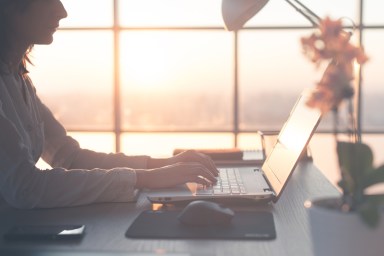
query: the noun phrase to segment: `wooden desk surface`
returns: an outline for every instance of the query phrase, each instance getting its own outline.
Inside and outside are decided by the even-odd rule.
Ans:
[[[306,199],[322,196],[339,194],[337,190],[312,163],[300,163],[279,201],[275,204],[260,206],[242,206],[242,208],[260,209],[269,210],[273,213],[276,227],[277,236],[275,240],[267,241],[199,240],[159,240],[127,239],[124,235],[127,229],[137,215],[143,210],[150,209],[151,205],[142,194],[137,203],[116,203],[98,204],[79,207],[50,209],[20,210],[13,209],[3,204],[0,209],[0,237],[7,229],[16,224],[86,224],[86,234],[82,241],[77,243],[65,242],[45,243],[7,242],[0,238],[0,255],[3,255],[1,250],[25,249],[31,251],[57,250],[63,252],[74,253],[78,251],[109,252],[124,252],[123,255],[254,255],[312,255],[310,241],[310,236],[307,221],[307,214],[303,204]]]

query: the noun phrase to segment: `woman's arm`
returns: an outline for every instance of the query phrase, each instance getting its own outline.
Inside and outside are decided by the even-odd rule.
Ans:
[[[125,202],[133,200],[136,181],[136,171],[128,168],[100,169],[94,169],[90,170],[80,169],[67,170],[59,167],[48,170],[40,170],[35,167],[35,162],[28,147],[23,143],[14,125],[4,116],[0,114],[0,126],[1,130],[0,137],[0,191],[5,200],[11,205],[18,208],[44,208],[70,206],[88,204],[98,202]]]
[[[53,166],[58,166],[71,169],[76,168],[84,168],[88,169],[97,168],[104,168],[127,167],[137,169],[148,169],[137,172],[138,188],[148,188],[167,187],[187,182],[193,181],[205,184],[209,184],[215,181],[214,176],[217,176],[218,172],[212,160],[207,156],[195,151],[187,151],[169,158],[151,158],[147,156],[128,156],[121,153],[113,154],[100,153],[80,148],[79,144],[72,138],[66,135],[66,132],[62,125],[55,119],[47,107],[40,103],[41,112],[45,123],[45,135],[46,139],[43,156],[44,159]]]
[[[44,134],[45,140],[42,158],[53,167],[63,167],[69,169],[87,169],[100,168],[107,169],[119,167],[126,167],[134,169],[146,169],[147,167],[148,156],[128,156],[121,153],[113,153],[107,154],[81,148],[78,142],[68,135],[65,129],[55,118],[49,109],[38,99],[38,102],[41,118],[44,124]]]

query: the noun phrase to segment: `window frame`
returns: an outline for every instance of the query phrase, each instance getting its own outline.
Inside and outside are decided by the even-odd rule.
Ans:
[[[60,30],[70,30],[74,31],[85,30],[107,30],[113,32],[113,71],[113,131],[115,138],[115,152],[121,151],[122,133],[138,133],[136,132],[154,133],[226,133],[230,132],[233,136],[233,146],[238,146],[239,142],[238,138],[240,134],[258,132],[255,130],[242,130],[239,126],[240,106],[239,97],[239,70],[238,68],[239,58],[238,54],[239,50],[238,39],[240,33],[236,31],[227,33],[233,33],[234,47],[234,51],[233,60],[234,64],[233,77],[233,107],[232,111],[233,119],[232,129],[226,130],[215,129],[213,130],[174,130],[170,131],[162,130],[137,130],[123,129],[121,117],[122,111],[121,100],[120,61],[120,35],[122,31],[133,30],[223,30],[223,27],[140,27],[124,27],[119,24],[119,0],[113,0],[113,23],[112,27],[74,27],[60,28]],[[358,34],[358,44],[363,46],[364,36],[364,31],[371,30],[384,30],[384,25],[364,25],[363,9],[364,5],[364,0],[357,0],[357,6],[358,14],[356,30]],[[362,122],[361,118],[362,114],[362,68],[359,68],[357,73],[356,82],[355,106],[356,112],[357,128],[362,132]],[[310,24],[307,26],[278,26],[274,25],[268,26],[246,26],[243,30],[300,30],[306,29],[310,30],[314,28]],[[88,130],[68,130],[71,132],[91,132]],[[382,133],[382,131],[363,131],[367,133]],[[100,130],[92,130],[92,132],[107,132]],[[326,133],[331,131],[318,131],[321,133]]]

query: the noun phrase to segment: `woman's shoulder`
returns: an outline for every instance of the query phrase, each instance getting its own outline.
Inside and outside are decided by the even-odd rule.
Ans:
[[[0,59],[0,76],[2,73],[6,73],[8,70],[8,69],[5,63]]]
[[[23,74],[24,80],[28,88],[28,89],[32,89],[33,92],[36,93],[36,89],[31,79],[28,74],[24,74],[24,76]]]

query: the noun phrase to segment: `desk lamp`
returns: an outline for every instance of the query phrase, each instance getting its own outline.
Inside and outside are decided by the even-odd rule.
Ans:
[[[222,0],[222,14],[226,29],[232,31],[242,28],[245,23],[254,16],[267,4],[269,0]],[[314,27],[318,26],[321,20],[320,17],[299,1],[297,0],[285,0],[285,1],[308,20]]]

